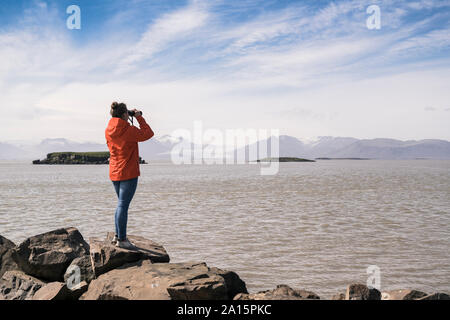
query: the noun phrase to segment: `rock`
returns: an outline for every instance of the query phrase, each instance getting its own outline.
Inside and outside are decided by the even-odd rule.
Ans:
[[[275,289],[271,290],[261,291],[257,293],[251,294],[245,294],[241,293],[235,296],[233,300],[292,300],[321,299],[318,295],[312,292],[304,290],[297,290],[290,287],[286,285],[278,285]]]
[[[12,256],[12,252],[15,247],[15,244],[11,241],[4,237],[0,235],[0,277],[2,277],[5,272],[11,270],[18,270],[19,268],[16,263],[13,259]]]
[[[401,290],[395,290],[384,292],[382,294],[381,300],[414,300],[427,296],[427,294],[423,292],[415,290],[403,289]]]
[[[346,295],[345,296],[345,300],[381,300],[381,295],[380,291],[374,288],[369,288],[365,285],[361,284],[352,284],[347,287]]]
[[[84,281],[89,284],[95,277],[90,255],[84,255],[84,256],[76,258],[71,262],[64,275],[64,282],[69,283],[80,282]],[[79,275],[79,279],[75,277]],[[77,272],[77,267],[79,268]]]
[[[181,279],[180,282],[172,281],[166,289],[172,300],[227,300],[229,296],[224,278],[216,274],[206,274],[201,274],[191,277],[187,277],[187,279]]]
[[[78,300],[82,294],[84,294],[88,289],[89,284],[85,281],[82,281],[77,285],[73,287],[70,289],[71,293],[71,296],[73,300]]]
[[[33,296],[33,300],[77,300],[83,293],[87,291],[88,285],[85,281],[83,281],[71,289],[69,289],[65,283],[59,282],[53,282],[46,284],[37,291]]]
[[[84,255],[89,254],[89,246],[84,240],[79,231],[75,228],[63,228],[28,238],[13,250],[13,257],[21,269],[28,274],[47,281],[62,281],[65,271],[72,261],[76,258]]]
[[[33,300],[67,300],[71,299],[71,292],[67,287],[65,283],[59,282],[52,282],[45,285],[37,291],[33,297]]]
[[[337,294],[333,296],[332,296],[331,300],[345,300],[345,294],[343,293],[339,293]]]
[[[104,273],[128,263],[135,262],[141,260],[148,259],[152,262],[169,262],[170,260],[166,250],[160,245],[150,240],[137,236],[128,236],[128,239],[137,246],[137,250],[128,250],[117,247],[111,243],[114,233],[108,233],[105,240],[101,240],[94,238],[90,238],[91,251],[91,261],[95,275],[97,277]]]
[[[228,299],[232,292],[242,285],[240,278],[234,279],[236,283],[231,282],[234,276],[229,275],[227,282],[221,274],[227,274],[227,272],[222,270],[219,273],[216,268],[210,268],[204,263],[156,263],[152,264],[150,260],[140,260],[140,261],[124,265],[123,266],[102,275],[91,282],[87,292],[81,296],[80,300],[111,300],[115,299],[158,300],[172,300],[183,299],[187,300],[198,299],[219,299],[224,300]]]
[[[169,256],[163,246],[155,242],[140,236],[129,235],[128,238],[137,248],[137,251],[141,253],[141,260],[149,259],[154,263],[166,263],[170,262]],[[107,243],[109,243],[113,240],[114,234],[113,232],[108,232],[106,239]]]
[[[228,299],[232,300],[236,295],[240,293],[244,293],[244,294],[248,293],[245,282],[242,280],[240,278],[235,272],[223,270],[216,267],[211,267],[210,270],[215,273],[216,273],[224,278],[226,286],[228,290],[228,295],[229,293]]]
[[[15,246],[15,244],[11,241],[4,237],[0,235],[0,258],[9,250],[14,248]],[[0,261],[1,263],[1,259]]]
[[[428,295],[427,295],[416,300],[450,300],[450,295],[449,295],[445,293],[436,293]]]
[[[36,292],[46,284],[44,282],[31,276],[27,275],[21,271],[8,271],[4,274],[0,280],[0,300],[31,300]]]

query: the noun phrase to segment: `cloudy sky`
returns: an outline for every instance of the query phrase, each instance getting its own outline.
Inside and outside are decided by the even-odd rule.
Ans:
[[[37,1],[2,0],[0,6],[0,96],[2,115],[0,119],[0,141],[33,140],[61,137],[77,141],[104,142],[104,130],[109,119],[109,106],[114,99],[141,108],[157,135],[169,134],[179,128],[191,129],[195,120],[202,120],[204,128],[229,129],[244,128],[279,129],[280,133],[305,138],[327,135],[363,138],[387,137],[405,140],[431,138],[450,140],[450,1],[419,0],[415,1],[362,1],[212,0],[208,1],[128,0],[69,0]],[[69,30],[66,25],[68,6],[74,4],[81,8],[81,30]],[[367,6],[377,4],[381,11],[381,29],[367,29]]]

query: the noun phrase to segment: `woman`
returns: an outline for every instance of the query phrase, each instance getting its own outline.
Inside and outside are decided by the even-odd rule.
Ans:
[[[105,136],[110,153],[109,175],[118,197],[118,203],[115,215],[115,235],[113,242],[116,246],[127,249],[134,249],[134,247],[129,241],[126,236],[128,212],[129,205],[134,195],[137,186],[138,178],[140,175],[138,142],[146,141],[155,134],[142,116],[142,112],[134,109],[136,119],[139,123],[140,129],[129,124],[128,119],[129,116],[127,106],[123,103],[113,102],[110,109],[111,118],[105,131]]]

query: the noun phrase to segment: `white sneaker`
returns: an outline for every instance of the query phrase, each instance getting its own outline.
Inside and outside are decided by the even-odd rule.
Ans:
[[[134,250],[137,248],[127,239],[126,239],[123,241],[118,240],[116,246],[121,248],[124,249],[130,250]]]

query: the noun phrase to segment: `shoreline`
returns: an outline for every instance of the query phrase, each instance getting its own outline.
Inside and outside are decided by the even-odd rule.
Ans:
[[[136,250],[120,249],[110,243],[114,234],[108,233],[105,239],[91,237],[87,243],[77,228],[62,228],[27,238],[17,245],[0,235],[0,300],[18,299],[23,300],[73,300],[130,299],[134,298],[155,300],[186,300],[190,299],[221,300],[401,300],[443,300],[450,299],[449,294],[440,292],[428,293],[412,289],[392,290],[383,292],[360,283],[349,284],[345,292],[336,290],[336,294],[330,297],[321,297],[314,292],[281,284],[272,289],[249,293],[244,280],[235,272],[209,266],[204,262],[170,262],[170,257],[162,245],[140,236],[128,236],[136,246]],[[154,284],[144,291],[139,284],[143,281]],[[31,260],[31,252],[41,252]],[[74,283],[73,274],[79,274],[78,280]],[[23,287],[29,288],[24,292]]]

